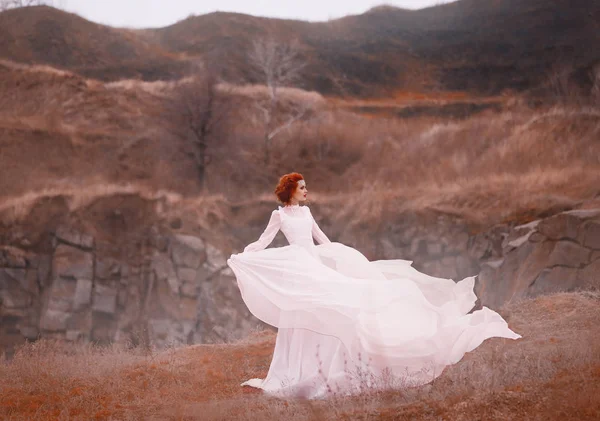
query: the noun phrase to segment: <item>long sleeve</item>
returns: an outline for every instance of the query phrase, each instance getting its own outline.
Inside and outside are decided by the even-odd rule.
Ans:
[[[324,244],[331,243],[329,239],[320,228],[316,222],[310,210],[309,208],[309,210],[310,216],[313,222],[312,223],[312,234],[316,241],[320,244]]]
[[[265,230],[261,235],[258,240],[250,244],[245,247],[244,252],[249,252],[262,250],[266,248],[272,241],[279,230],[281,225],[281,218],[278,210],[274,210],[271,215],[271,217]]]

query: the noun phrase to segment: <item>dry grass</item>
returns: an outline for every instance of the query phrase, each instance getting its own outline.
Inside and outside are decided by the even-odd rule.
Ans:
[[[57,69],[57,68],[46,65],[33,65],[20,63],[9,60],[4,59],[0,59],[0,66],[23,72],[40,73],[45,73],[53,75],[64,76],[74,76],[74,73],[66,70]]]
[[[81,344],[69,346],[46,340],[26,345],[16,353],[14,359],[0,364],[0,418],[10,420],[82,419],[253,420],[259,419],[316,420],[410,420],[504,420],[508,419],[579,420],[595,420],[600,414],[600,294],[589,293],[563,293],[512,304],[501,312],[512,328],[523,335],[522,340],[491,339],[444,372],[434,383],[423,387],[314,401],[271,398],[254,389],[239,387],[240,381],[266,375],[274,344],[274,334],[270,332],[255,332],[244,340],[228,344],[172,348],[161,352],[116,346],[102,347]]]
[[[577,206],[600,195],[600,146],[597,141],[600,134],[600,117],[598,110],[554,108],[546,111],[519,110],[496,113],[489,112],[463,121],[445,121],[438,119],[394,120],[386,119],[367,119],[360,116],[338,113],[306,125],[293,138],[297,142],[284,145],[285,154],[292,157],[290,168],[308,167],[302,160],[315,161],[325,167],[344,172],[337,182],[313,188],[319,190],[343,192],[341,196],[331,197],[334,203],[345,197],[357,219],[373,221],[405,209],[414,210],[433,209],[462,216],[471,221],[483,224],[492,224],[507,220],[525,221],[544,213]],[[303,158],[294,160],[295,155]]]
[[[69,180],[62,183],[57,183],[54,187],[45,189],[41,191],[31,191],[22,196],[6,198],[0,204],[0,212],[3,216],[3,221],[8,224],[18,222],[29,215],[32,208],[41,202],[58,197],[65,198],[69,211],[73,212],[86,206],[100,198],[118,195],[136,195],[145,200],[156,201],[161,201],[169,206],[182,202],[182,197],[179,193],[167,191],[155,191],[150,188],[137,184],[130,183],[124,184],[113,184],[100,181],[82,186],[78,186]]]
[[[419,211],[429,209],[458,215],[477,224],[488,225],[506,221],[524,222],[555,211],[576,207],[600,195],[600,112],[593,108],[559,107],[531,110],[514,98],[503,98],[504,112],[488,111],[459,121],[438,117],[394,118],[350,112],[354,102],[326,99],[316,93],[289,88],[281,88],[282,108],[287,104],[312,104],[310,116],[281,133],[273,143],[272,162],[265,166],[260,111],[251,102],[266,96],[266,88],[254,85],[238,86],[220,85],[237,103],[210,148],[211,163],[207,169],[207,194],[222,195],[232,203],[269,192],[281,173],[301,171],[309,181],[312,198],[336,210],[340,201],[349,204],[343,217],[363,224],[387,218],[404,210]],[[145,82],[129,80],[104,84],[64,72],[0,62],[8,77],[0,83],[4,95],[0,100],[0,164],[7,175],[0,181],[0,197],[27,204],[40,192],[60,189],[66,184],[88,184],[93,192],[98,180],[106,180],[109,186],[133,184],[194,197],[199,191],[192,143],[173,127],[166,116],[167,96],[179,82]],[[447,102],[452,101],[490,101],[498,98],[470,98],[457,92],[434,96],[420,96],[406,91],[387,101],[369,101],[387,106],[405,101]]]
[[[313,91],[308,91],[297,88],[289,87],[278,87],[278,93],[282,101],[287,102],[306,103],[315,104],[324,102],[325,98],[317,92]],[[246,97],[252,99],[261,99],[269,96],[269,91],[267,87],[263,85],[233,85],[224,83],[221,84],[221,88],[234,94]]]

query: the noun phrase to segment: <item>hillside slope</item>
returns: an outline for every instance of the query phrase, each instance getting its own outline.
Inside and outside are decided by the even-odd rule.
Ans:
[[[134,31],[118,30],[89,22],[79,17],[46,7],[12,10],[0,14],[0,57],[29,63],[48,64],[104,80],[138,77],[148,80],[176,78],[186,71],[186,59],[201,57],[220,67],[226,79],[236,82],[256,81],[249,72],[247,53],[254,38],[269,35],[281,40],[297,40],[307,64],[303,87],[327,94],[357,96],[393,96],[400,91],[462,90],[477,94],[496,94],[508,89],[520,91],[536,87],[545,82],[550,73],[565,66],[574,67],[573,77],[584,89],[590,85],[589,69],[600,61],[600,52],[587,47],[599,41],[600,6],[599,2],[556,0],[501,0],[495,1],[463,0],[416,11],[387,7],[377,7],[363,14],[325,22],[308,22],[264,18],[232,13],[214,13],[188,18],[166,28]]]
[[[6,10],[0,14],[0,58],[28,64],[42,64],[73,71],[82,75],[103,80],[113,80],[125,78],[140,78],[151,80],[179,77],[184,67],[178,56],[163,50],[156,45],[145,42],[133,32],[97,24],[84,19],[76,15],[45,6]]]

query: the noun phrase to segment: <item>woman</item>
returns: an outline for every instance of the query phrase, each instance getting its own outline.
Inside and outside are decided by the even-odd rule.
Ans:
[[[497,313],[485,307],[470,314],[477,298],[473,292],[474,276],[456,283],[449,279],[436,278],[417,272],[407,260],[389,260],[369,261],[357,250],[329,240],[316,223],[308,206],[300,206],[307,198],[308,190],[302,174],[292,173],[282,176],[274,192],[284,206],[273,211],[266,229],[257,241],[248,245],[241,254],[232,254],[227,263],[235,274],[243,298],[250,311],[259,319],[278,328],[274,354],[266,379],[250,379],[242,384],[262,389],[270,394],[311,398],[325,397],[330,392],[348,394],[370,389],[422,385],[436,378],[447,365],[455,363],[489,337],[520,338]],[[290,245],[266,249],[281,228]]]

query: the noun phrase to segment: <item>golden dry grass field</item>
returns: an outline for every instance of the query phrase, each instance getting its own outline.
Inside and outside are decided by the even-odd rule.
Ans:
[[[597,420],[600,416],[600,294],[592,292],[576,292],[551,295],[512,304],[500,310],[511,328],[523,335],[521,340],[490,339],[455,365],[451,366],[431,384],[417,388],[362,394],[351,397],[335,396],[325,400],[310,401],[269,397],[254,389],[238,386],[245,379],[266,375],[274,344],[274,332],[257,331],[244,339],[233,343],[179,347],[158,351],[151,349],[86,345],[63,345],[59,342],[44,340],[22,346],[11,361],[0,362],[0,418],[7,420],[278,420],[526,420]]]

